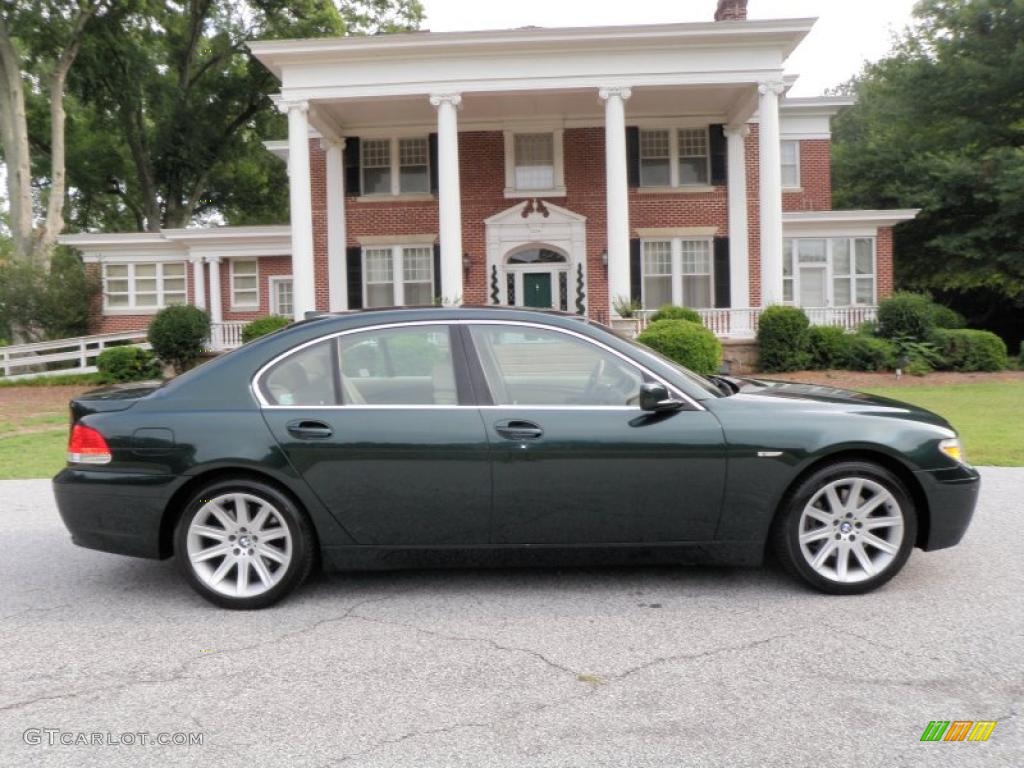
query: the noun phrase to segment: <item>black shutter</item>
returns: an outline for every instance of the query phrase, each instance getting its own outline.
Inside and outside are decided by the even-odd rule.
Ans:
[[[630,300],[638,304],[641,302],[642,290],[641,249],[641,241],[638,237],[630,240],[630,271],[631,293]],[[613,297],[615,300],[619,297]]]
[[[430,133],[428,136],[428,141],[430,189],[432,193],[437,194],[439,185],[438,176],[438,133]]]
[[[441,247],[438,243],[433,246],[433,273],[434,277],[433,286],[433,292],[435,303],[440,303],[442,299],[441,288],[441,278],[440,274],[441,268]]]
[[[640,145],[639,128],[634,126],[628,126],[626,130],[627,174],[628,187],[635,188],[640,186]]]
[[[729,237],[715,237],[714,242],[714,279],[715,307],[722,308],[730,308],[731,302]]]
[[[709,127],[709,137],[711,161],[711,184],[716,186],[727,185],[727,142],[724,132],[724,124],[714,124]]]
[[[363,305],[362,264],[362,249],[358,247],[351,247],[346,249],[348,300],[349,309],[361,309]]]
[[[345,191],[347,195],[358,196],[361,194],[360,151],[360,139],[357,137],[346,137],[344,155],[345,177]]]

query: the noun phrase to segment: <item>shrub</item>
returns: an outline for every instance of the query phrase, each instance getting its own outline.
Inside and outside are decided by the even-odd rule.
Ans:
[[[769,307],[761,314],[758,335],[760,368],[764,371],[773,372],[800,370],[806,368],[811,361],[807,350],[809,321],[802,309],[779,305]]]
[[[701,324],[685,320],[663,320],[650,326],[637,336],[637,340],[695,372],[705,374],[717,373],[721,364],[722,354],[721,344],[712,332]]]
[[[965,319],[961,314],[951,308],[937,303],[932,303],[932,318],[934,327],[945,329],[959,329],[965,327]]]
[[[159,364],[151,351],[135,346],[118,346],[105,349],[97,358],[97,369],[106,381],[123,382],[159,378],[161,372]]]
[[[947,367],[955,371],[998,371],[1007,368],[1009,363],[1006,345],[1000,337],[988,331],[965,329],[936,329],[930,338],[937,348]]]
[[[907,292],[898,292],[878,303],[878,334],[885,338],[907,337],[923,341],[936,326],[936,306],[927,295]]]
[[[148,339],[156,355],[164,362],[170,365],[179,373],[194,365],[201,355],[210,332],[210,320],[206,312],[190,305],[175,305],[159,311],[150,324],[148,331]]]
[[[281,329],[290,325],[292,321],[286,317],[278,315],[270,315],[251,321],[244,326],[241,333],[241,338],[243,343],[247,343],[255,339]]]
[[[894,369],[897,353],[895,345],[891,342],[885,339],[855,334],[846,337],[843,357],[840,367],[850,370],[859,371],[881,371]]]
[[[818,369],[827,369],[840,367],[844,362],[848,335],[843,328],[827,326],[814,326],[808,329],[808,353],[810,357],[810,367]]]
[[[665,305],[658,310],[651,318],[651,323],[663,320],[685,320],[700,324],[704,324],[699,313],[692,309],[684,307],[671,305]]]

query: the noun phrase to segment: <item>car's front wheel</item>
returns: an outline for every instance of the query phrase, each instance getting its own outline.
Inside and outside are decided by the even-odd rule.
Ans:
[[[784,568],[820,591],[835,594],[857,594],[870,591],[887,582],[901,570],[908,558],[916,538],[917,520],[912,499],[897,476],[882,466],[867,462],[843,461],[822,467],[799,483],[787,497],[773,533],[775,553]]]
[[[303,581],[311,569],[313,558],[313,538],[308,521],[292,500],[269,484],[249,479],[220,480],[199,490],[190,501],[179,520],[175,534],[175,551],[179,567],[192,587],[205,598],[222,607],[237,609],[252,609],[266,607],[278,601]]]

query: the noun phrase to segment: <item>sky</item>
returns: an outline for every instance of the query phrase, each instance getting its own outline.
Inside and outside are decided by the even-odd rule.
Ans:
[[[910,21],[914,0],[748,0],[749,19],[818,17],[815,27],[787,63],[787,72],[801,76],[789,95],[798,96],[820,96],[825,89],[840,84],[859,72],[864,62],[877,60],[888,52],[893,34],[901,31]],[[503,29],[532,25],[550,27],[712,21],[717,0],[646,0],[634,3],[582,0],[422,0],[426,13],[424,28],[436,31]]]

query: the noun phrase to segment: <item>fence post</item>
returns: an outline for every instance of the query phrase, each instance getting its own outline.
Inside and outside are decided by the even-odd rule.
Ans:
[[[85,338],[79,340],[79,367],[84,369],[87,365],[87,358],[86,353],[87,343]]]

